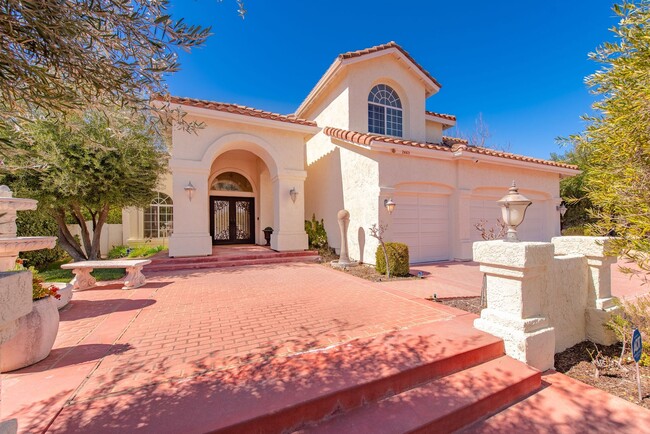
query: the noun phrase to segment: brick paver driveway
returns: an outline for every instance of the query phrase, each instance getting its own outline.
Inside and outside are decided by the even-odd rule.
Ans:
[[[101,399],[175,381],[183,381],[203,373],[290,354],[311,351],[355,339],[449,318],[449,314],[429,302],[401,297],[367,282],[316,264],[286,264],[207,271],[152,275],[145,287],[130,291],[111,286],[76,292],[72,303],[61,312],[61,324],[54,350],[48,358],[34,366],[2,376],[2,418],[18,417],[21,432],[40,432],[48,427],[63,408]]]

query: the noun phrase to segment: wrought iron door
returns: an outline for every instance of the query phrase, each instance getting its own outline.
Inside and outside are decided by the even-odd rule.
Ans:
[[[254,198],[220,197],[212,196],[210,199],[210,206],[211,224],[210,231],[212,238],[213,244],[243,244],[254,243]]]

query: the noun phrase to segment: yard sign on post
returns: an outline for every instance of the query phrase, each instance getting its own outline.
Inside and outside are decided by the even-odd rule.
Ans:
[[[642,342],[641,335],[638,329],[635,329],[633,333],[631,345],[633,358],[636,364],[636,371],[639,401],[642,401],[641,385],[639,367],[639,362],[641,357],[642,349]]]

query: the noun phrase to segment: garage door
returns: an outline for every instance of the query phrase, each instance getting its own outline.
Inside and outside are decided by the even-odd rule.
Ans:
[[[449,218],[448,197],[437,197],[425,195],[395,195],[394,199],[397,205],[393,213],[391,233],[393,241],[406,243],[409,247],[410,262],[415,263],[446,260],[450,258],[449,237]]]
[[[550,241],[546,227],[546,221],[544,217],[544,211],[547,203],[543,201],[533,202],[526,212],[525,220],[517,230],[519,239],[523,241]],[[501,208],[496,202],[497,198],[492,200],[472,200],[471,204],[470,215],[471,226],[470,231],[471,234],[470,239],[473,241],[483,241],[479,231],[475,229],[475,224],[482,219],[487,220],[486,228],[490,228],[495,226],[497,218],[501,219]]]

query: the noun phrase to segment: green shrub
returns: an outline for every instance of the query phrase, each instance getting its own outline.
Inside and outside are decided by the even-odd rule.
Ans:
[[[315,215],[313,215],[311,220],[305,220],[305,231],[308,235],[309,245],[310,248],[321,249],[328,247],[328,243],[327,234],[324,227],[324,223],[322,218],[320,221],[316,220]]]
[[[385,245],[389,261],[390,273],[391,276],[408,276],[410,268],[409,265],[409,253],[407,245],[403,243],[391,242],[386,242]],[[378,245],[376,252],[376,270],[382,274],[386,274],[386,263],[384,253],[381,245]]]
[[[127,256],[128,256],[128,246],[124,245],[117,245],[119,246],[115,246],[111,249],[110,250],[107,255],[108,259],[116,259],[123,258]]]
[[[39,210],[18,213],[17,220],[17,236],[58,236],[58,226],[55,220],[44,211]],[[20,258],[24,260],[26,266],[39,269],[50,263],[55,262],[65,257],[66,253],[57,242],[55,248],[20,253]]]
[[[128,255],[129,258],[145,258],[153,255],[165,249],[163,246],[138,246],[140,247],[135,247],[131,249]]]
[[[562,230],[561,232],[563,236],[581,236],[586,235],[585,232],[585,227],[583,226],[572,226],[574,227],[569,227]]]
[[[131,258],[143,258],[151,256],[165,249],[163,246],[141,246],[131,247],[124,245],[119,245],[112,248],[107,255],[109,259],[116,259],[128,257]]]

